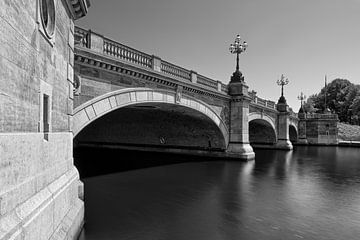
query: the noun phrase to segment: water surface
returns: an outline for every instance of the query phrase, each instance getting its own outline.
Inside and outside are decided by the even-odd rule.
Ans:
[[[85,178],[85,196],[86,218],[85,229],[81,237],[82,240],[105,239],[154,239],[185,240],[194,239],[198,240],[245,239],[314,239],[319,240],[360,239],[360,149],[352,148],[322,147],[298,147],[293,151],[256,150],[256,161],[246,163],[231,161],[210,161],[194,162],[192,157],[180,157],[190,162],[159,166]],[[141,155],[140,163],[155,156]],[[118,156],[118,162],[121,163],[123,157]],[[102,159],[100,164],[106,164],[106,159]],[[171,161],[171,154],[166,159]]]

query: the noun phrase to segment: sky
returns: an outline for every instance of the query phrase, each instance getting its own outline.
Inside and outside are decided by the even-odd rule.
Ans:
[[[229,52],[229,47],[238,33],[248,44],[247,50],[240,55],[240,69],[250,90],[254,89],[261,98],[277,101],[280,95],[280,87],[275,83],[283,73],[289,80],[289,84],[283,88],[288,103],[296,112],[301,104],[297,98],[301,91],[307,96],[319,92],[324,85],[324,79],[326,74],[328,82],[336,78],[344,78],[360,85],[360,0],[220,0],[91,0],[91,6],[87,15],[75,24],[90,29],[112,39],[147,53],[156,55],[165,60],[213,79],[228,83],[236,65],[236,56]]]

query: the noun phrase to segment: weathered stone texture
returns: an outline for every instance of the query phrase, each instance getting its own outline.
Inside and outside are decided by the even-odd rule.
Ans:
[[[313,119],[307,119],[305,120],[306,128],[306,136],[309,144],[337,144],[338,142],[337,138],[338,134],[338,130],[337,125],[338,120],[336,119],[327,119],[329,120],[319,118],[315,118]]]
[[[0,239],[25,239],[36,240],[49,239],[59,226],[64,226],[64,220],[69,225],[67,237],[73,239],[83,221],[83,202],[78,197],[79,174],[73,165],[72,154],[72,135],[69,131],[71,123],[72,105],[68,75],[68,63],[72,63],[71,40],[70,30],[73,25],[64,4],[66,0],[55,0],[56,6],[56,21],[54,41],[50,41],[39,31],[37,1],[33,0],[2,0],[0,4],[0,187]],[[46,141],[43,133],[39,132],[40,111],[41,87],[45,82],[51,90],[51,131]],[[78,215],[67,217],[70,209],[75,209]]]
[[[41,34],[37,29],[36,18],[36,1],[2,1],[0,9],[1,13],[0,24],[0,42],[1,48],[0,57],[1,61],[0,76],[2,80],[0,84],[0,115],[1,127],[0,131],[5,132],[37,131],[37,125],[39,113],[38,105],[39,93],[39,79],[42,79],[55,87],[53,103],[53,110],[57,116],[66,115],[66,109],[61,106],[65,105],[62,102],[68,95],[66,80],[67,73],[66,69],[69,58],[69,48],[68,44],[70,21],[65,9],[62,4],[62,1],[57,1],[56,18],[56,22],[55,45],[53,47]],[[54,118],[53,131],[66,131],[68,128],[67,123],[62,120],[66,117]],[[7,103],[11,101],[10,107]]]

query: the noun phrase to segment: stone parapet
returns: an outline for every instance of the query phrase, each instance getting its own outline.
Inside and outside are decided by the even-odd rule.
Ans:
[[[79,27],[75,27],[75,47],[86,48],[92,51],[103,54],[105,56],[116,59],[156,71],[175,78],[185,82],[191,82],[202,87],[226,94],[227,92],[226,85],[221,85],[221,82],[196,73],[195,71],[189,70],[175,64],[166,61],[158,57],[138,50],[105,37],[90,30],[86,30]]]

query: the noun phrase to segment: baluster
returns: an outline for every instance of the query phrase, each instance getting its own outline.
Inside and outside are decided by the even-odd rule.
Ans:
[[[110,46],[110,55],[113,55],[114,51],[114,46],[112,43]]]
[[[135,63],[135,57],[134,52],[131,52],[131,62]]]
[[[105,50],[106,54],[108,54],[109,50],[109,45],[106,41]]]
[[[111,50],[110,51],[111,46],[109,42],[106,46],[107,46],[106,49],[107,54],[110,54]]]
[[[134,55],[136,64],[139,64],[139,56],[135,51]]]
[[[124,50],[122,47],[120,50],[120,58],[123,59],[124,59]]]
[[[115,45],[115,54],[118,59],[119,57],[119,46],[117,45]]]
[[[111,52],[111,46],[109,42],[107,45],[107,54],[109,54],[110,56]]]

